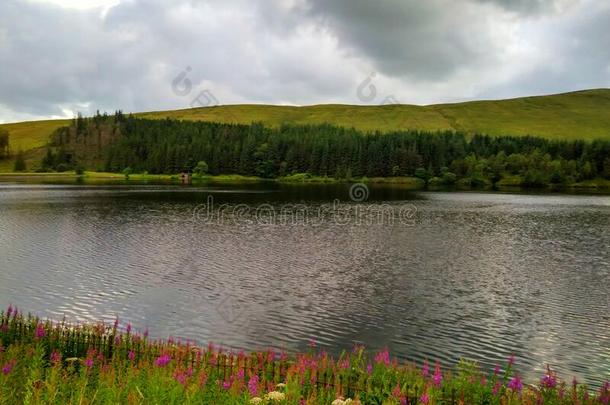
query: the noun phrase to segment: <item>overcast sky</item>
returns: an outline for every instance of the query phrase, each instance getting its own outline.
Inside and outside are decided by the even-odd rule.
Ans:
[[[302,105],[324,103],[377,104],[392,102],[420,104],[553,93],[589,88],[610,87],[610,0],[133,0],[0,0],[0,122],[56,117],[72,117],[77,110],[88,114],[100,110],[148,111],[218,104],[263,103]]]

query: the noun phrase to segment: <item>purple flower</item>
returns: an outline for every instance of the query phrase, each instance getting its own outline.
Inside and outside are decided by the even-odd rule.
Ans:
[[[253,375],[250,379],[248,383],[248,389],[251,396],[253,397],[257,396],[258,392],[258,388],[259,380],[258,375]]]
[[[498,365],[496,365],[494,369],[494,375],[498,375],[500,372],[500,366]]]
[[[503,385],[499,382],[495,382],[497,383],[495,384],[492,391],[493,395],[498,395],[499,392],[502,386]]]
[[[36,327],[35,335],[36,339],[40,339],[44,337],[46,333],[46,332],[43,325],[40,323],[38,323]]]
[[[171,356],[168,354],[164,354],[160,356],[155,360],[155,364],[159,367],[165,367],[171,360]]]
[[[372,364],[368,363],[370,364],[367,364],[367,374],[371,375],[372,374],[373,368]]]
[[[84,363],[87,368],[91,368],[93,366],[94,362],[93,358],[87,358]]]
[[[131,332],[132,328],[132,327],[131,323],[128,323],[126,327],[126,333],[129,334]]]
[[[541,383],[542,387],[551,389],[556,387],[557,385],[557,380],[555,376],[550,373],[541,378]]]
[[[523,388],[523,384],[519,376],[515,375],[509,382],[508,384],[508,388],[516,392],[520,392]]]
[[[5,375],[8,375],[12,370],[15,364],[16,364],[16,360],[12,359],[14,360],[11,360],[4,365],[2,369],[2,373]]]
[[[132,349],[131,352],[130,350],[128,354],[128,358],[131,362],[132,361],[135,359],[135,353]]]
[[[11,304],[10,303],[7,310],[7,318],[10,318],[11,314],[12,316],[13,308]]]
[[[420,398],[420,402],[423,404],[427,405],[428,404],[430,399],[428,393],[426,392],[424,392]]]

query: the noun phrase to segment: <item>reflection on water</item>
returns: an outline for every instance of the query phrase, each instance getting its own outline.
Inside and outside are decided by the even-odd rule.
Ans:
[[[172,335],[201,342],[212,341],[226,346],[253,349],[271,346],[295,350],[304,348],[311,337],[334,353],[359,341],[372,348],[387,346],[397,356],[418,361],[438,359],[449,366],[462,357],[477,359],[488,368],[516,353],[521,370],[541,373],[548,362],[565,375],[598,384],[610,375],[610,199],[606,197],[464,193],[413,193],[397,187],[372,188],[370,205],[414,210],[413,222],[337,221],[327,217],[311,223],[292,220],[261,223],[255,216],[259,206],[279,210],[287,204],[303,206],[314,213],[338,200],[343,207],[368,206],[348,202],[348,186],[280,186],[273,184],[228,187],[0,185],[0,305],[15,304],[38,315],[79,320],[113,320],[116,315],[159,338]],[[208,221],[195,214],[210,197],[224,209],[226,221]]]

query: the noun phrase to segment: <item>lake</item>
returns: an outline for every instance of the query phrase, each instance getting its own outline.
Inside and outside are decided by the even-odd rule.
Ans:
[[[203,344],[209,341],[232,348],[304,350],[313,338],[320,347],[334,353],[350,349],[356,341],[376,350],[387,346],[393,355],[418,362],[439,360],[450,368],[462,357],[476,360],[489,370],[515,353],[518,367],[531,382],[537,381],[548,363],[563,376],[598,385],[610,375],[610,196],[460,192],[413,192],[392,184],[351,191],[349,185],[281,185],[274,183],[244,185],[184,186],[156,184],[36,184],[0,183],[0,305],[5,308],[10,303],[40,316],[78,321],[113,321],[116,316],[155,337],[174,337]]]

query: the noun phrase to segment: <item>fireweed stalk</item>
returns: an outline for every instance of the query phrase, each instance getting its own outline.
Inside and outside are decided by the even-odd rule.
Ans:
[[[610,382],[594,392],[578,382],[565,383],[549,368],[535,385],[526,385],[513,369],[515,360],[512,355],[502,373],[499,366],[488,376],[475,363],[462,361],[451,371],[442,369],[437,361],[432,374],[428,361],[421,365],[401,362],[392,358],[387,350],[369,355],[361,345],[335,358],[311,344],[308,351],[290,356],[272,349],[250,353],[232,353],[210,345],[204,348],[172,340],[152,340],[128,326],[121,330],[119,320],[113,324],[73,325],[63,322],[42,321],[11,308],[0,314],[0,404],[118,404],[157,404],[335,404],[546,404],[569,405],[610,404]]]

